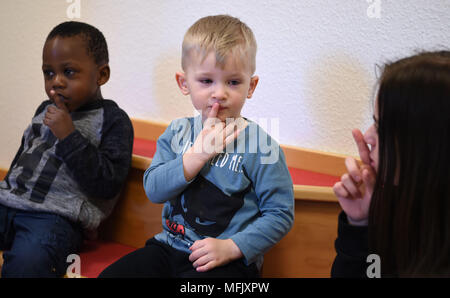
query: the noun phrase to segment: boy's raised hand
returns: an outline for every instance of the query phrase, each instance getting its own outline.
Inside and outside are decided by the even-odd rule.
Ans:
[[[52,132],[60,141],[72,133],[75,129],[72,119],[70,115],[67,107],[64,103],[58,96],[54,90],[50,90],[50,95],[52,100],[56,106],[49,106],[46,113],[44,118],[43,123],[49,127]]]
[[[209,160],[218,154],[223,152],[225,147],[236,139],[242,129],[237,126],[238,122],[234,121],[226,124],[218,119],[217,116],[219,109],[219,104],[215,103],[212,107],[208,115],[208,118],[204,121],[202,130],[199,134],[194,143],[185,153],[183,157],[184,174],[187,181],[192,180]]]
[[[226,146],[237,138],[239,132],[236,128],[237,128],[235,120],[227,124],[226,124],[218,119],[217,117],[220,105],[218,103],[214,103],[208,115],[208,118],[204,121],[203,125],[203,129],[199,136],[194,143],[193,148],[195,153],[201,153],[205,159],[207,161],[219,153],[221,153]]]
[[[354,225],[367,225],[368,220],[368,216],[371,199],[373,193],[376,175],[375,170],[370,164],[370,152],[361,132],[355,128],[352,132],[354,138],[357,145],[360,157],[363,164],[360,166],[358,162],[352,157],[346,157],[345,164],[348,171],[349,172],[342,175],[341,180],[334,185],[333,190],[339,201],[342,208],[347,215],[349,222]]]

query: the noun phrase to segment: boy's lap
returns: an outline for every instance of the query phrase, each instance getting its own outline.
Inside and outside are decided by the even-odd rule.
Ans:
[[[237,260],[223,266],[215,268],[207,272],[197,272],[189,260],[189,254],[175,249],[152,238],[147,242],[145,247],[139,249],[123,257],[107,268],[101,273],[99,277],[134,277],[195,278],[222,278],[226,277],[233,278],[258,278],[259,274],[255,264],[249,266],[245,265],[242,259]]]
[[[9,219],[9,226],[3,225],[2,233],[6,231],[7,236],[3,238],[7,240],[3,244],[3,254],[4,262],[1,275],[6,276],[13,274],[26,275],[27,273],[47,276],[64,274],[68,264],[66,262],[67,256],[73,253],[77,253],[82,240],[82,235],[80,230],[74,225],[67,220],[58,215],[46,213],[35,213],[10,210]]]

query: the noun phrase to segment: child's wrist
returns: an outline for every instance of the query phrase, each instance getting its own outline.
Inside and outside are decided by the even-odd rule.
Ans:
[[[232,238],[228,239],[230,246],[230,256],[232,260],[235,260],[240,258],[244,256],[243,255],[240,249],[232,239],[230,239]]]
[[[58,134],[57,138],[61,141],[65,139],[75,131],[75,128],[73,127],[71,128],[70,128]]]
[[[184,154],[182,158],[183,162],[183,168],[185,179],[188,182],[195,178],[200,171],[206,163],[208,160],[203,159],[201,155],[202,154],[192,152],[191,148],[184,153]]]
[[[195,150],[193,146],[192,146],[185,152],[183,158],[186,156],[186,158],[192,159],[195,163],[202,166],[203,167],[211,158],[208,154],[201,152],[195,152]]]

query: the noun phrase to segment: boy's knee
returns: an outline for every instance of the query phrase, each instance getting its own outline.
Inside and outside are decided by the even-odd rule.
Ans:
[[[4,258],[4,263],[2,269],[2,277],[61,277],[64,275],[66,266],[51,253],[48,248],[38,245],[31,245],[26,247],[22,247],[19,249],[13,249],[9,251],[5,251],[3,256]]]

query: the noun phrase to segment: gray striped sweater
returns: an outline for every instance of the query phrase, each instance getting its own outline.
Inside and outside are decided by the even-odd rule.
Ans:
[[[5,180],[0,182],[0,204],[20,210],[55,213],[65,217],[74,222],[80,223],[84,229],[93,230],[110,214],[127,176],[131,163],[133,140],[133,128],[130,120],[126,113],[112,100],[100,100],[92,102],[71,113],[72,119],[76,130],[63,140],[59,141],[47,126],[43,124],[43,119],[48,108],[53,103],[47,99],[39,106],[31,123],[24,132],[21,145],[11,165]]]

